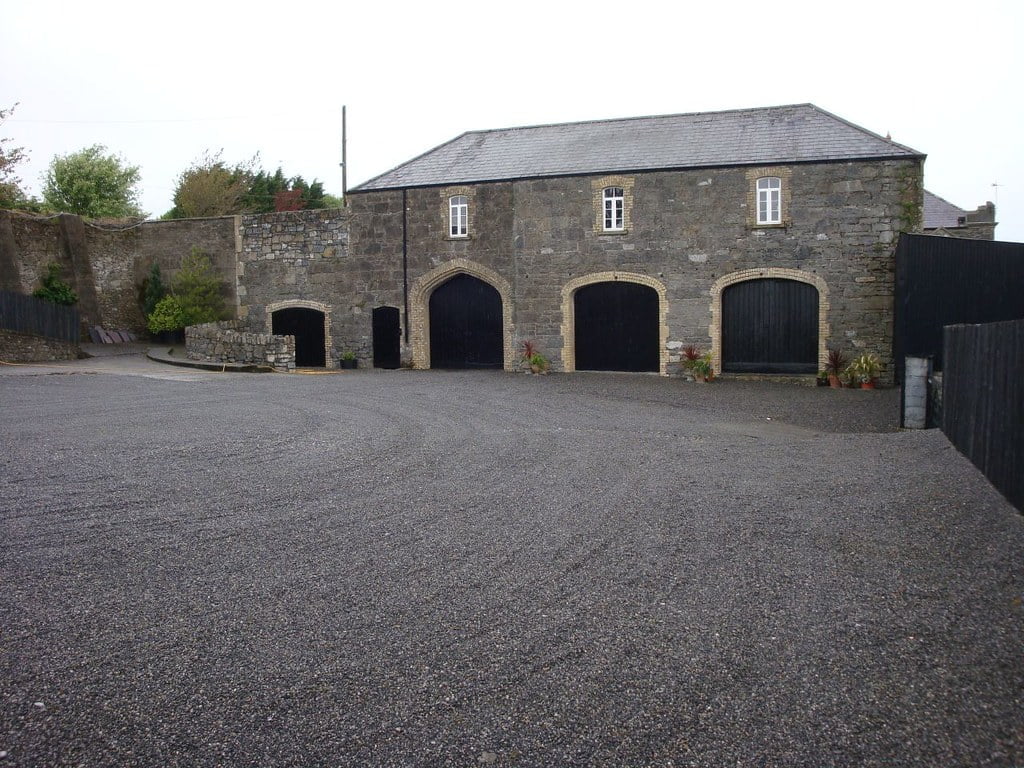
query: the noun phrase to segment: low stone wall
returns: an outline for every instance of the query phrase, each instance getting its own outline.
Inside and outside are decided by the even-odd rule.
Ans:
[[[289,371],[295,369],[295,336],[284,336],[246,331],[234,320],[186,327],[186,354],[189,359],[208,362],[270,366],[279,371]]]
[[[33,362],[77,359],[79,351],[78,345],[45,337],[0,329],[0,361],[14,363]]]

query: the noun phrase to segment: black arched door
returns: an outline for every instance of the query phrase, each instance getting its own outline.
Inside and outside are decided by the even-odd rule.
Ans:
[[[636,283],[621,281],[613,281],[590,284],[581,288],[575,293],[574,308],[576,370],[632,371],[659,371],[659,301],[657,292],[652,288]]]
[[[497,290],[480,279],[460,273],[435,289],[429,300],[431,367],[455,369],[470,368],[503,368],[502,300]]]
[[[374,308],[372,315],[373,349],[373,364],[375,368],[395,369],[400,366],[400,313],[397,307],[382,306]]]
[[[722,352],[723,370],[729,372],[812,373],[818,370],[818,353],[819,297],[816,287],[804,282],[772,278],[746,281],[727,287],[722,295]]]
[[[325,367],[325,314],[317,310],[305,308],[285,308],[272,313],[272,333],[276,335],[293,335],[295,340],[296,367]]]

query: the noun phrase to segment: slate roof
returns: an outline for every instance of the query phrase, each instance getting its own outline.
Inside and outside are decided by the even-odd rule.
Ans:
[[[966,211],[925,189],[924,194],[924,229],[951,228],[962,226],[959,219],[968,215]]]
[[[351,192],[517,179],[652,170],[904,157],[924,158],[923,154],[868,131],[809,103],[763,108],[580,122],[480,131],[470,131],[354,188]]]

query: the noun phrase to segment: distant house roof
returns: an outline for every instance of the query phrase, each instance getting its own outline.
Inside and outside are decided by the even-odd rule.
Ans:
[[[924,158],[924,154],[880,136],[808,103],[764,108],[581,122],[468,132],[354,188],[352,192],[516,179],[648,170],[906,157]]]
[[[952,228],[963,226],[968,212],[925,189],[924,194],[924,229]]]

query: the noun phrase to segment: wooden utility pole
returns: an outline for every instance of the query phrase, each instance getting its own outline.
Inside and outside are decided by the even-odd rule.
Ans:
[[[343,205],[347,206],[347,138],[346,115],[346,106],[342,105],[342,158],[341,162],[342,176],[342,197]]]

